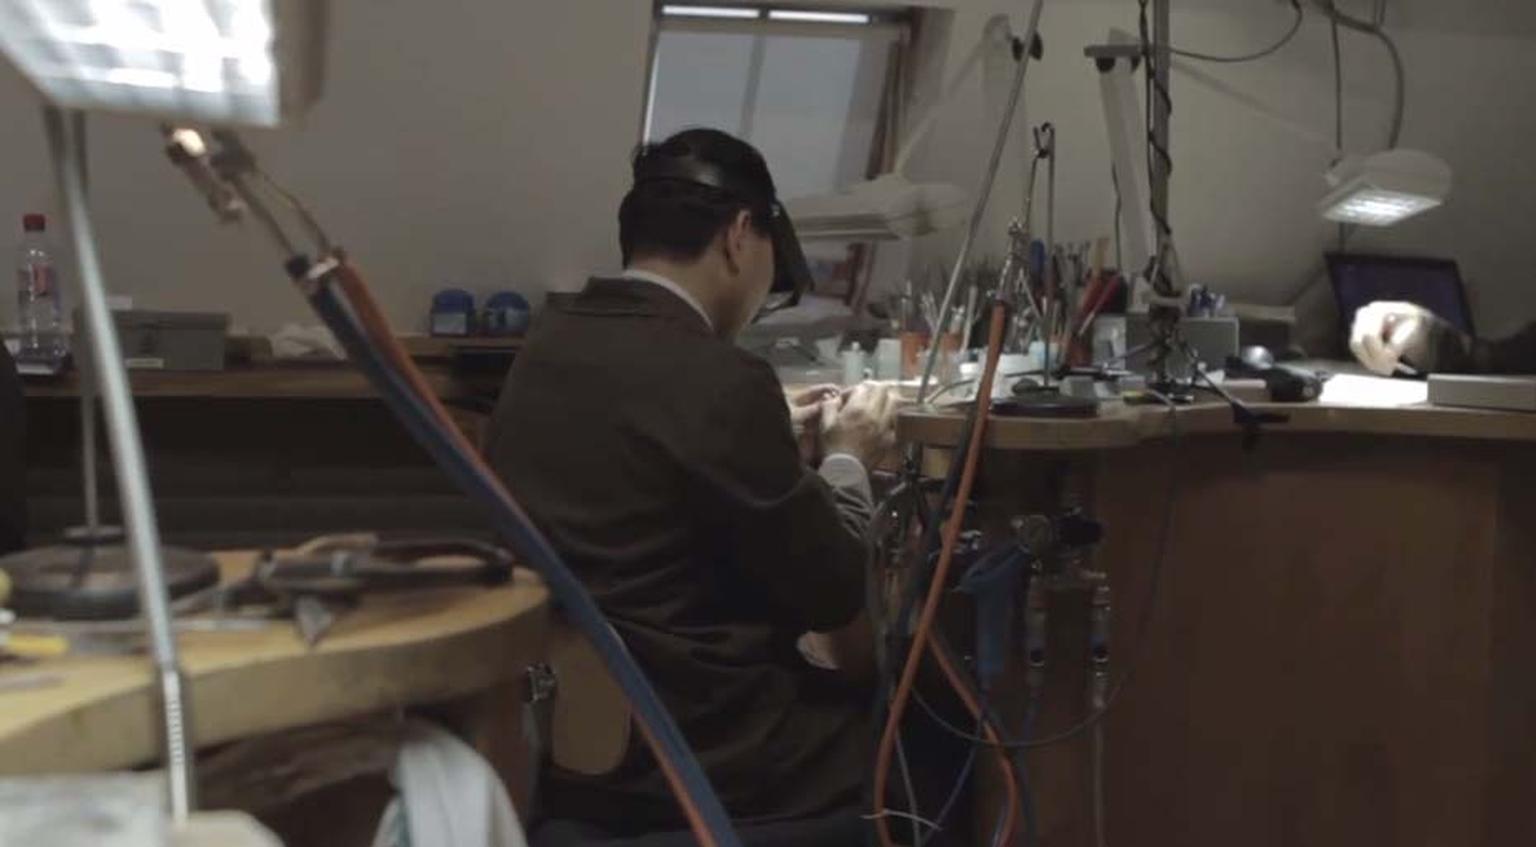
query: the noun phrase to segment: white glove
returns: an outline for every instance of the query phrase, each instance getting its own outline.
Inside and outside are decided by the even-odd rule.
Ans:
[[[1412,303],[1378,301],[1361,308],[1355,315],[1350,338],[1350,349],[1363,366],[1380,375],[1391,377],[1405,358],[1422,367],[1427,367],[1432,333],[1438,318],[1427,309]]]

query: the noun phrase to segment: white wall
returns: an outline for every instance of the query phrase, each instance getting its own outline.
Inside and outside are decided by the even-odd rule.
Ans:
[[[1536,317],[1527,246],[1536,209],[1536,109],[1536,4],[1497,2],[1444,4],[1428,0],[1392,0],[1390,23],[1405,56],[1409,87],[1403,145],[1430,150],[1445,158],[1456,171],[1457,186],[1448,206],[1393,230],[1361,231],[1350,247],[1454,256],[1462,261],[1482,328],[1496,334]],[[1321,253],[1336,235],[1314,212],[1332,151],[1175,74],[1173,224],[1187,276],[1249,301],[1287,303],[1318,276]],[[1047,58],[1030,72],[1026,100],[1029,122],[1053,121],[1060,148],[1057,230],[1060,239],[1084,240],[1111,233],[1113,201],[1107,175],[1108,154],[1095,77],[1081,47],[1103,41],[1110,26],[1136,32],[1136,5],[1129,0],[1048,2],[1043,24]],[[1327,139],[1333,134],[1332,66],[1327,25],[1313,13],[1294,43],[1272,59],[1251,65],[1202,67],[1297,124],[1311,127]],[[1288,7],[1268,0],[1174,0],[1175,45],[1215,53],[1239,53],[1273,42],[1290,24]],[[1347,150],[1365,153],[1384,145],[1391,97],[1390,70],[1384,51],[1371,38],[1344,34]],[[979,87],[972,85],[928,144],[912,175],[975,185],[991,140],[983,124]],[[1007,12],[1022,32],[1026,1],[955,0],[950,67],[969,48],[992,13]],[[1023,151],[1016,151],[1014,168],[998,186],[988,230],[990,249],[1000,250],[1006,221],[1021,208]],[[933,236],[917,247],[917,270],[953,255],[958,236]],[[1331,301],[1326,282],[1313,286],[1310,301]],[[1366,3],[1344,4],[1363,15]]]
[[[450,283],[480,290],[568,288],[617,262],[614,214],[638,131],[650,11],[649,0],[335,0],[328,91],[303,125],[250,138],[270,169],[306,196],[368,271],[399,327],[420,329],[429,293]],[[1449,206],[1396,230],[1362,235],[1355,244],[1454,256],[1463,262],[1484,328],[1499,332],[1536,317],[1525,249],[1536,214],[1536,109],[1536,4],[1513,0],[1447,4],[1433,0],[1391,0],[1410,79],[1404,144],[1437,152],[1456,169],[1457,187]],[[1173,221],[1188,275],[1245,299],[1284,303],[1312,277],[1333,231],[1313,211],[1332,151],[1297,137],[1182,78],[1175,78]],[[217,231],[196,197],[160,159],[152,123],[141,119],[97,118],[92,121],[95,206],[111,283],[147,307],[230,309],[239,323],[261,331],[308,315],[276,271],[272,251],[256,232]],[[1076,240],[1110,233],[1111,211],[1106,144],[1093,71],[1080,52],[1114,25],[1135,30],[1132,0],[1050,0],[1045,16],[1046,60],[1030,72],[1026,120],[1054,122],[1060,143],[1058,234]],[[1271,61],[1211,71],[1295,121],[1332,135],[1331,75],[1327,29],[1315,14],[1294,44]],[[54,206],[34,95],[7,65],[0,65],[0,245],[24,211]],[[1265,43],[1284,30],[1289,12],[1272,0],[1175,0],[1176,43],[1223,53]],[[913,176],[975,184],[990,142],[977,85],[953,105],[913,167]],[[1370,39],[1345,35],[1349,148],[1363,152],[1384,140],[1390,89],[1386,57]],[[955,10],[949,58],[962,56],[993,11],[1008,12],[1021,29],[1026,0],[934,0]],[[1024,147],[1014,147],[987,232],[993,250],[1021,200]],[[947,262],[957,238],[938,235],[916,246],[915,271]]]
[[[327,91],[302,126],[247,137],[271,173],[309,199],[334,236],[349,248],[374,283],[398,328],[421,329],[431,292],[451,284],[484,291],[510,286],[536,294],[548,286],[575,287],[590,271],[616,265],[615,209],[627,179],[627,156],[637,140],[651,7],[643,0],[432,0],[334,0]],[[162,158],[154,123],[140,118],[98,117],[91,119],[94,207],[109,284],[145,307],[230,310],[239,324],[265,332],[289,320],[314,321],[283,279],[275,251],[255,227],[219,231],[196,195]],[[56,211],[35,93],[5,61],[0,63],[0,246],[11,243],[24,210]],[[9,319],[12,296],[6,287],[0,313]]]

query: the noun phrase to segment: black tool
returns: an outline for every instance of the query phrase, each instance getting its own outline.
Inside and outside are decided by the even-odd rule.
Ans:
[[[1226,374],[1235,377],[1255,377],[1264,381],[1273,401],[1283,403],[1302,403],[1315,401],[1320,397],[1325,377],[1313,371],[1292,365],[1277,363],[1272,353],[1265,347],[1247,347],[1237,356],[1229,357],[1226,363]]]

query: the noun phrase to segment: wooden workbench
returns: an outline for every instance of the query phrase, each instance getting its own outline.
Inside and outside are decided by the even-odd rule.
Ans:
[[[1012,517],[1079,505],[1104,524],[1105,536],[1086,564],[1108,575],[1113,597],[1111,676],[1118,680],[1132,661],[1137,669],[1103,723],[1107,841],[1186,847],[1354,847],[1361,844],[1492,846],[1536,843],[1536,676],[1536,428],[1536,415],[1415,407],[1259,406],[1290,415],[1247,450],[1226,406],[1205,404],[1178,410],[1176,429],[1164,407],[1107,407],[1101,419],[1084,421],[991,420],[977,490],[977,523],[1000,537]],[[1086,733],[1027,755],[1042,847],[1091,844],[1090,738]],[[1039,738],[1074,724],[1086,714],[1086,594],[1078,590],[1050,598],[1048,689],[1032,734]],[[959,414],[913,411],[899,421],[902,440],[926,444],[929,470],[943,471],[962,424]],[[1023,670],[1016,666],[999,697],[1016,724],[1023,709]]]
[[[420,705],[450,704],[505,687],[519,688],[527,666],[542,657],[548,617],[548,592],[536,577],[521,569],[512,583],[500,588],[460,588],[368,597],[314,649],[309,649],[287,622],[256,631],[182,633],[178,639],[189,688],[193,740],[201,747],[337,720],[367,716]],[[20,667],[0,667],[0,684],[23,675],[58,675],[57,685],[0,693],[0,774],[123,769],[154,762],[160,754],[156,697],[149,659],[140,656],[69,656]],[[255,554],[229,554],[218,557],[227,579],[249,571]],[[514,701],[493,719],[514,726],[518,711]],[[513,763],[495,763],[505,772]]]
[[[1536,442],[1536,414],[1458,409],[1421,405],[1402,407],[1378,407],[1314,403],[1304,404],[1250,403],[1255,412],[1286,414],[1290,421],[1265,428],[1278,434],[1343,434]],[[988,448],[1009,451],[1065,451],[1127,448],[1169,437],[1172,431],[1168,409],[1161,405],[1129,405],[1117,402],[1104,405],[1099,417],[1086,420],[1054,420],[994,417],[988,425],[985,443]],[[902,414],[898,426],[898,440],[938,446],[953,446],[963,429],[964,416],[957,412],[915,410]],[[1178,431],[1191,436],[1219,435],[1237,432],[1230,408],[1224,404],[1207,402],[1176,409]]]
[[[346,363],[265,363],[208,373],[137,371],[130,373],[163,533],[170,543],[206,549],[282,546],[321,534],[383,528],[410,534],[471,534],[485,531],[480,517],[407,434],[359,372]],[[35,543],[48,543],[82,520],[78,383],[73,373],[59,380],[28,382],[26,408],[30,536]],[[425,338],[414,343],[425,375],[471,439],[482,437],[502,376],[458,371]],[[100,437],[101,488],[106,515],[116,515],[115,491],[104,437]]]
[[[276,399],[362,399],[378,397],[362,373],[346,363],[287,363],[237,367],[215,372],[131,371],[129,375],[133,394],[138,398]],[[499,380],[458,376],[442,364],[428,363],[421,366],[424,374],[439,396],[449,399],[469,398],[499,388]],[[79,396],[79,373],[73,371],[56,379],[27,381],[26,393],[29,398],[74,398]]]

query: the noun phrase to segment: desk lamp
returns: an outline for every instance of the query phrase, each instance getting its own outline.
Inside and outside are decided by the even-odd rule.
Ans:
[[[100,110],[270,127],[303,110],[318,95],[326,2],[317,0],[6,0],[0,3],[0,47],[45,97],[44,126],[78,264],[84,341],[91,367],[82,383],[82,423],[92,417],[92,391],[99,389],[126,531],[127,557],[134,569],[160,700],[168,802],[173,821],[184,822],[195,805],[196,779],[183,676],[170,613],[165,566],[135,410],[106,291],[86,196],[85,111]],[[93,443],[86,450],[88,521],[96,528]]]

